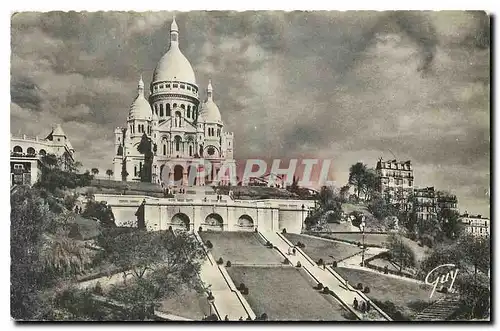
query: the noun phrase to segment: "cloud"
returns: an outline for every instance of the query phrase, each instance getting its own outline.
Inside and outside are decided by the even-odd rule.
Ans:
[[[235,132],[235,158],[320,157],[334,159],[335,180],[345,184],[349,166],[360,160],[374,167],[377,157],[411,159],[416,166],[416,185],[429,185],[456,191],[462,209],[487,214],[489,199],[480,193],[489,188],[490,138],[490,79],[489,18],[484,12],[383,12],[361,11],[333,12],[213,12],[195,11],[176,14],[180,32],[180,47],[194,68],[200,90],[204,90],[209,78],[213,81],[215,99],[220,108],[227,130]],[[29,134],[45,134],[53,123],[61,123],[86,166],[104,169],[111,167],[113,149],[113,128],[124,125],[130,104],[135,96],[138,77],[142,73],[147,86],[157,63],[168,47],[171,12],[113,12],[75,13],[52,12],[48,13],[19,13],[12,17],[11,108],[11,128]]]

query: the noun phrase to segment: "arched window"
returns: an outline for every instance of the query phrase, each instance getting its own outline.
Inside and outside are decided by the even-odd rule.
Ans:
[[[189,156],[192,156],[192,147],[190,144],[189,149]]]
[[[177,106],[177,104],[175,102],[173,105],[174,110]]]
[[[171,116],[171,108],[169,103],[167,103],[166,106],[166,116]]]
[[[181,138],[178,136],[176,136],[175,139],[176,151],[180,151]]]
[[[154,105],[155,113],[157,116],[158,114],[158,105],[156,104]]]
[[[134,176],[137,176],[137,166],[134,166]]]
[[[187,117],[190,118],[191,117],[191,113],[190,108],[189,106],[187,112]]]
[[[46,155],[46,151],[43,149],[42,148],[39,152],[40,155],[45,156]]]
[[[164,143],[163,146],[163,155],[166,155],[166,143]]]
[[[31,155],[35,155],[36,153],[35,149],[33,147],[29,147],[27,150],[27,154]]]
[[[184,109],[185,109],[185,105],[183,104],[181,104],[181,108]]]
[[[16,153],[22,153],[23,151],[23,149],[19,146],[15,146],[13,150],[15,154]]]
[[[163,117],[164,113],[163,108],[163,104],[160,104],[160,117]]]

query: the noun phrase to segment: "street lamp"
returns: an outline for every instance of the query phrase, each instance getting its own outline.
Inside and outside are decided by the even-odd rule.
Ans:
[[[215,300],[214,295],[213,297],[212,292],[209,292],[209,294],[207,298],[207,300],[209,304],[210,313],[209,316],[213,315],[212,314],[212,306]]]
[[[304,222],[304,213],[305,207],[303,203],[301,207],[302,211],[301,213],[302,219],[301,228],[301,232],[303,232]]]
[[[366,224],[365,221],[365,217],[366,216],[362,215],[362,220],[360,224],[360,229],[362,232],[362,262],[361,264],[363,268],[365,266],[364,262],[365,258],[365,228]]]

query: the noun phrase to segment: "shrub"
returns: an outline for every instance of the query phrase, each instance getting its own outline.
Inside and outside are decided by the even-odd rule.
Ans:
[[[363,287],[362,283],[358,283],[356,287],[356,289],[361,290],[363,289]]]
[[[287,233],[286,228],[283,228],[282,231],[283,234],[286,234]]]
[[[296,265],[297,268],[300,268],[301,266],[301,264],[299,260]]]
[[[319,265],[323,265],[324,263],[323,259],[320,258],[317,263]]]
[[[172,231],[173,230],[172,226],[169,226],[168,231]]]
[[[212,249],[213,247],[213,245],[210,240],[207,240],[206,245],[207,248]]]
[[[219,263],[219,265],[223,264],[223,259],[224,258],[220,257],[217,262],[218,265]]]
[[[337,267],[337,261],[333,261],[332,266],[333,267]]]
[[[200,226],[198,230],[200,232],[202,232],[202,227]]]
[[[290,262],[288,258],[285,258],[283,262],[283,264],[290,264]]]
[[[356,242],[356,244],[359,248],[360,247],[362,246],[360,242],[358,242],[360,241]]]
[[[102,295],[103,293],[102,287],[99,281],[98,281],[94,287],[94,293],[98,295]]]
[[[272,248],[273,244],[269,241],[267,241],[266,245],[267,247],[271,246]]]
[[[317,284],[316,289],[321,290],[323,289],[323,285],[321,282]]]
[[[244,289],[240,291],[243,295],[248,295],[249,294],[249,290],[246,286]]]
[[[322,293],[326,294],[330,294],[330,291],[328,287],[324,287]]]
[[[388,266],[386,266],[388,265],[384,266],[384,274],[388,274]]]
[[[303,248],[305,247],[305,243],[304,245],[303,243],[299,241],[300,242],[297,242],[296,246],[302,249]]]
[[[231,267],[231,262],[229,261],[226,262],[226,267]]]
[[[363,290],[363,293],[367,294],[370,293],[370,289],[367,285]]]
[[[439,292],[444,293],[446,293],[444,294],[448,293],[448,287],[443,286],[441,287]]]
[[[268,320],[268,315],[266,313],[262,313],[260,317],[260,320],[264,321]]]

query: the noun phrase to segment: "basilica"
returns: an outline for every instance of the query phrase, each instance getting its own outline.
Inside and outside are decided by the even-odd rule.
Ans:
[[[175,183],[182,186],[195,185],[199,186],[224,180],[224,176],[217,176],[221,167],[234,166],[233,151],[233,133],[225,131],[219,108],[214,101],[212,82],[207,82],[205,102],[201,102],[201,95],[192,66],[179,47],[179,34],[178,27],[174,17],[170,31],[170,47],[160,60],[155,68],[150,85],[149,97],[145,97],[145,86],[141,76],[138,84],[137,95],[130,107],[126,126],[116,128],[114,132],[115,146],[115,154],[113,162],[115,180],[144,181],[145,166],[150,169],[147,181],[160,184]],[[150,142],[151,150],[149,159],[139,145],[146,139]],[[188,174],[194,180],[188,180]],[[204,171],[200,172],[201,167]]]

